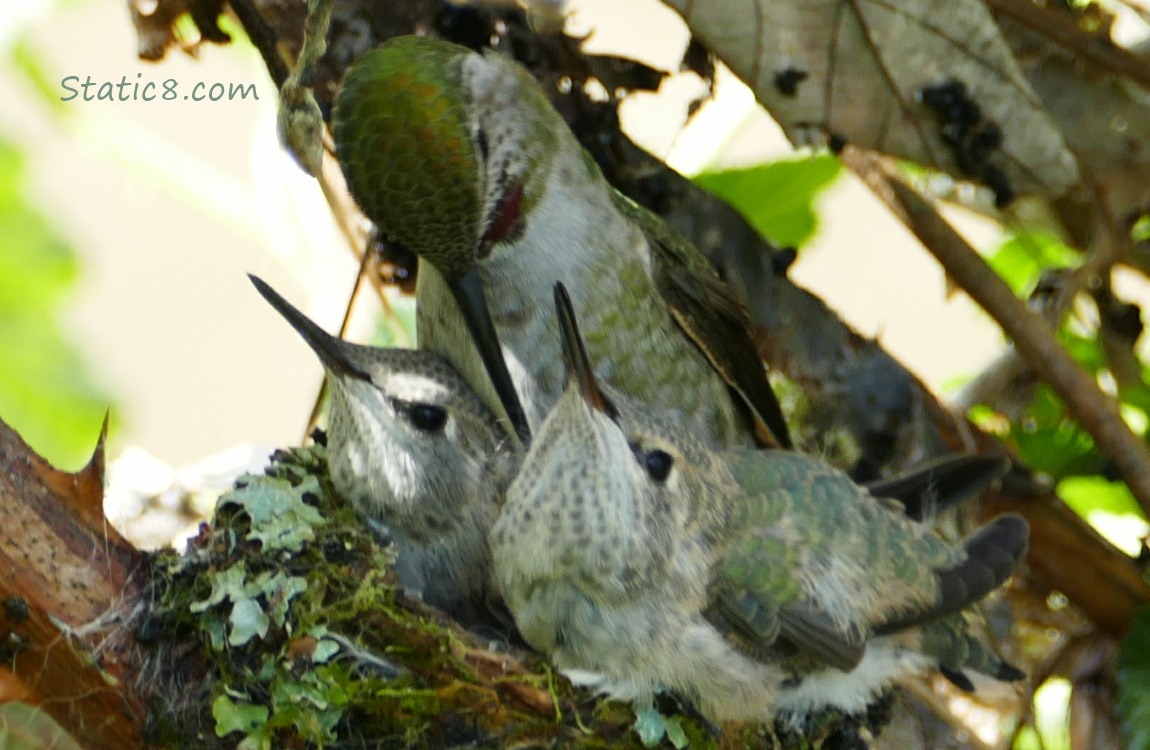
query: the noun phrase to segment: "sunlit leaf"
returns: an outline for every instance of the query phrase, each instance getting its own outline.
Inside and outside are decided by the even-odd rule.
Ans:
[[[841,171],[839,160],[827,155],[798,160],[780,161],[751,167],[699,174],[693,179],[696,183],[725,199],[739,209],[760,233],[782,246],[800,246],[812,237],[819,225],[813,203],[819,193],[831,184]]]
[[[1143,368],[1142,382],[1140,383],[1124,386],[1120,390],[1119,395],[1122,402],[1138,409],[1145,414],[1150,414],[1150,388],[1145,384],[1150,383],[1150,372],[1147,372],[1147,368]]]
[[[1070,750],[1068,726],[1069,703],[1071,694],[1071,686],[1068,680],[1061,678],[1049,678],[1034,692],[1035,726],[1038,732],[1039,746],[1043,750]]]
[[[1040,231],[1029,231],[1016,234],[1004,241],[989,257],[988,263],[1003,278],[1016,294],[1026,294],[1033,288],[1041,273],[1049,268],[1067,267],[1076,263],[1078,255],[1054,236]]]
[[[1110,482],[1101,476],[1067,478],[1058,484],[1058,493],[1070,507],[1082,516],[1096,510],[1121,515],[1142,516],[1141,509],[1124,482]]]
[[[1100,533],[1117,547],[1132,555],[1136,555],[1141,548],[1143,537],[1150,532],[1150,528],[1141,509],[1125,484],[1121,482],[1112,482],[1100,476],[1084,476],[1065,479],[1058,484],[1058,494],[1073,510],[1085,519]]]
[[[1150,215],[1142,215],[1135,223],[1131,230],[1131,239],[1135,242],[1145,242],[1150,241]]]
[[[15,147],[0,140],[0,350],[0,415],[38,452],[62,467],[77,467],[87,462],[109,405],[107,396],[95,385],[81,357],[61,332],[56,319],[59,305],[75,280],[78,271],[73,253],[45,216],[33,209],[24,198],[25,171],[22,157]]]
[[[1105,354],[1099,341],[1093,337],[1086,337],[1068,330],[1064,327],[1058,334],[1058,339],[1067,350],[1073,359],[1090,372],[1095,373],[1106,364]]]
[[[1047,385],[1041,383],[1035,390],[1035,395],[1020,423],[1011,425],[1010,436],[1027,464],[1034,469],[1058,478],[1067,476],[1096,474],[1102,469],[1103,459],[1097,450],[1093,438],[1069,417],[1061,401]]]
[[[212,714],[216,721],[216,735],[222,737],[234,732],[249,733],[268,720],[268,709],[264,706],[255,706],[248,704],[237,704],[226,695],[222,694],[212,703]]]

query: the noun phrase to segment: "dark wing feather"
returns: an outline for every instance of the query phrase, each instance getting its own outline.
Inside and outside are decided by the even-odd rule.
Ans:
[[[761,658],[769,652],[775,657],[786,653],[788,645],[821,662],[844,671],[850,671],[860,662],[865,652],[866,642],[856,634],[845,633],[835,625],[826,614],[802,604],[793,602],[778,609],[751,592],[726,592],[717,597],[707,612],[707,618],[710,623],[737,643],[751,656]]]
[[[1003,457],[976,455],[946,456],[946,457],[915,467],[900,475],[862,485],[875,497],[896,499],[902,505],[908,518],[921,521],[978,494],[1007,471],[1011,462]]]
[[[849,672],[857,666],[865,654],[866,642],[860,634],[845,632],[836,626],[827,614],[813,608],[795,604],[783,609],[780,613],[781,630],[782,636],[796,645],[804,652],[842,671]]]
[[[662,260],[667,262],[659,280],[662,293],[677,323],[699,348],[715,370],[738,395],[752,415],[757,440],[766,446],[788,448],[793,447],[781,408],[767,377],[765,367],[756,350],[750,335],[745,311],[724,282],[711,272],[689,268],[684,264],[675,264],[675,254],[664,253]]]

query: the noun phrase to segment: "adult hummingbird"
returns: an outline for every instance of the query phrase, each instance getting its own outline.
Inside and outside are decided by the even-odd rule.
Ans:
[[[798,453],[737,448],[715,451],[692,437],[675,411],[651,409],[598,381],[576,327],[575,311],[559,286],[556,297],[568,381],[566,390],[537,432],[491,534],[497,582],[523,636],[575,681],[641,704],[662,690],[685,698],[711,720],[762,720],[832,707],[851,714],[860,711],[897,676],[933,665],[969,684],[964,669],[982,669],[999,678],[1018,678],[1017,670],[972,649],[960,612],[1004,583],[1027,547],[1028,526],[1020,516],[1002,515],[956,545],[869,494],[832,466]]]
[[[368,347],[350,343],[325,332],[258,277],[249,276],[259,292],[285,318],[317,355],[327,374],[331,397],[327,435],[328,464],[333,488],[395,546],[397,576],[402,587],[466,625],[497,624],[499,609],[493,589],[491,556],[487,538],[518,457],[493,414],[446,360],[428,351]]]
[[[639,404],[674,404],[698,439],[715,446],[753,445],[791,446],[786,424],[749,334],[745,311],[697,249],[654,215],[614,191],[526,69],[495,51],[478,52],[428,37],[399,37],[368,53],[348,70],[337,99],[333,122],[337,154],[354,198],[382,232],[420,257],[417,324],[419,345],[449,359],[496,413],[507,416],[525,442],[563,392],[559,337],[551,311],[553,283],[566,285],[586,333],[586,344],[596,363],[596,376]]]

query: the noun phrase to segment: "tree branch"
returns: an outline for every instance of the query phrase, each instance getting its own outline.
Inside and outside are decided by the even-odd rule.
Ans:
[[[964,290],[998,322],[1030,367],[1052,386],[1074,417],[1113,461],[1140,506],[1150,516],[1150,453],[1124,422],[1114,401],[1103,394],[1094,379],[1060,346],[1046,323],[1019,299],[981,257],[939,214],[931,205],[880,159],[849,147],[843,154],[843,160],[917,237]]]

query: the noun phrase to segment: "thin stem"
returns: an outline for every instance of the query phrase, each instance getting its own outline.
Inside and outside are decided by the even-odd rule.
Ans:
[[[289,70],[278,50],[276,32],[255,9],[251,0],[230,0],[230,4],[246,34],[263,59],[271,78],[279,90],[289,75]]]

